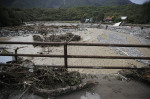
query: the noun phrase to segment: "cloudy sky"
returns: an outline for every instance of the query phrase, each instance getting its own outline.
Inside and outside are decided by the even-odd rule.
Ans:
[[[142,4],[147,1],[150,1],[150,0],[129,0],[137,4]]]

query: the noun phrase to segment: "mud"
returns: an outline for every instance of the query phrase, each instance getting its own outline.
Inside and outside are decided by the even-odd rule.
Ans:
[[[121,70],[99,70],[95,69],[91,70],[87,69],[69,69],[69,71],[77,71],[81,73],[90,74],[94,74],[90,76],[89,75],[85,81],[90,80],[96,81],[100,83],[97,86],[73,93],[66,95],[58,97],[55,98],[58,99],[88,99],[89,97],[93,99],[111,99],[145,99],[149,99],[150,95],[150,87],[142,83],[133,80],[129,81],[129,82],[121,78],[118,74],[114,74]],[[114,42],[115,43],[119,43],[117,42],[123,43],[132,44],[146,44],[144,43],[145,41],[148,45],[150,40],[146,39],[146,40],[142,38],[140,36],[138,37],[129,33],[116,32],[110,33],[110,31],[108,30],[101,29],[97,28],[97,25],[94,25],[90,24],[86,26],[85,25],[81,25],[79,29],[66,29],[62,26],[58,31],[57,27],[52,29],[51,30],[49,26],[54,25],[63,25],[63,22],[62,24],[56,23],[45,23],[45,27],[46,25],[49,29],[48,31],[48,35],[51,34],[60,33],[65,34],[69,31],[75,35],[79,35],[82,39],[78,42],[101,43],[105,40]],[[148,66],[148,65],[135,60],[111,60],[99,59],[101,60],[95,59],[68,59],[68,64],[71,65],[100,66],[132,66],[141,67]],[[71,55],[96,55],[111,56],[109,55],[116,56],[126,56],[126,54],[124,53],[119,53],[115,51],[115,50],[108,47],[98,47],[92,46],[94,47],[74,46],[69,46],[68,49],[68,54]],[[50,47],[50,53],[47,53],[48,47],[43,48],[39,47],[34,48],[32,45],[0,45],[1,47],[5,47],[9,48],[8,50],[12,52],[18,47],[25,47],[18,50],[18,53],[31,54],[29,53],[36,54],[42,53],[45,54],[59,54],[63,55],[63,48],[62,46],[58,47]],[[17,41],[21,42],[25,41],[29,41],[34,42],[33,37],[34,33],[40,35],[41,35],[38,30],[39,28],[36,26],[34,32],[27,32],[30,34],[25,34],[20,31],[19,37],[16,33],[12,38],[12,35],[6,35],[6,39],[5,37],[0,38],[0,40],[5,41]],[[49,58],[29,57],[25,57],[22,59],[28,59],[35,63],[35,64],[60,65],[64,64],[64,60],[59,58],[58,59],[54,58]],[[148,56],[150,55],[150,50],[148,49],[138,49],[140,48],[136,49],[141,52],[137,54],[139,55]],[[11,99],[14,99],[22,94],[22,92],[16,94],[16,93],[11,92],[5,95],[6,96]],[[36,96],[31,93],[24,94],[22,98],[29,98],[33,97],[33,99],[37,99],[37,98],[41,99],[41,97]],[[39,23],[31,24],[27,24],[30,26],[34,25],[39,25],[43,28]],[[70,26],[73,25],[79,25],[77,24],[72,24],[68,23],[66,24]],[[111,34],[118,35],[115,37],[111,38]],[[101,38],[97,39],[98,36],[101,36]],[[12,33],[9,31],[5,31],[10,33]],[[139,41],[139,38],[143,39]]]

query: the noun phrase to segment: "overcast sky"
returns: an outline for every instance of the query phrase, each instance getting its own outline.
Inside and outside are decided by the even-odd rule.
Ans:
[[[150,0],[129,0],[137,4],[142,4],[147,1],[150,1]]]

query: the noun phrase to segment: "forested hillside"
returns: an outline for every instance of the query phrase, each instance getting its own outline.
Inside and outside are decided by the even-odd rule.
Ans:
[[[122,5],[131,4],[130,0],[2,0],[4,4],[8,7],[12,7],[25,8],[69,8],[83,6],[107,6]]]
[[[133,4],[120,6],[107,6],[100,7],[86,6],[82,7],[66,8],[59,8],[55,9],[51,8],[46,9],[40,8],[22,9],[18,8],[7,8],[1,5],[0,6],[0,26],[12,26],[22,24],[22,22],[29,21],[72,21],[77,20],[79,21],[84,19],[93,17],[96,23],[97,22],[102,21],[104,17],[113,16],[114,16],[114,22],[116,22],[120,21],[120,16],[128,16],[128,23],[139,23],[137,24],[149,23],[150,21],[150,2],[148,2],[142,5],[137,5]]]

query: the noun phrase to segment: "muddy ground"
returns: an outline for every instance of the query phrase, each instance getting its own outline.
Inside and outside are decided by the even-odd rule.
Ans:
[[[135,44],[146,44],[142,42],[136,36],[128,34],[121,33],[103,29],[95,28],[82,28],[82,30],[74,30],[72,33],[75,35],[79,35],[81,38],[80,42],[79,40],[78,42],[101,43],[106,43]],[[99,47],[91,46],[93,47],[75,46],[69,46],[68,49],[68,54],[71,55],[95,55],[114,56],[150,56],[150,52],[148,48],[121,48]],[[71,65],[80,65],[91,66],[89,65],[96,66],[135,66],[140,67],[149,65],[149,61],[145,60],[127,60],[129,59],[124,60],[116,59],[118,60],[108,59],[79,59],[75,58],[77,59],[68,59],[68,64]],[[31,45],[0,45],[1,46],[7,47],[9,51],[14,52],[14,48],[15,49],[18,47],[25,47],[18,50],[18,53],[31,54],[41,54],[39,53],[45,54],[57,54],[63,55],[63,46],[55,47],[45,47],[43,48],[39,47],[35,47]],[[28,59],[32,61],[36,64],[55,65],[62,65],[64,64],[64,60],[59,58],[52,58],[28,57],[24,57],[24,59]],[[36,35],[34,34],[25,34],[24,36],[6,37],[1,37],[1,40],[8,41],[20,41],[24,42],[25,41],[33,41],[33,35]],[[98,70],[80,69],[68,69],[71,70],[76,70],[82,73],[86,73],[88,74],[92,73],[97,74],[105,74],[118,73],[116,72],[120,70]],[[147,39],[141,38],[141,39],[145,40],[149,40]],[[65,34],[65,32],[61,33],[64,34]],[[41,34],[36,34],[39,35]],[[47,34],[50,35],[52,34]],[[60,34],[55,34],[58,35]]]
[[[133,80],[127,81],[123,79],[120,76],[116,75],[112,75],[103,74],[99,75],[89,75],[85,77],[88,78],[83,81],[91,80],[99,82],[98,83],[98,84],[92,87],[78,91],[61,96],[48,98],[51,99],[149,99],[150,95],[150,86],[144,83],[138,82]],[[6,99],[16,99],[22,95],[23,91],[14,91],[10,93],[12,94],[5,94],[8,98]],[[22,97],[21,99],[46,99],[39,96],[35,95],[31,93],[25,93]],[[8,93],[8,92],[9,91],[5,92]]]
[[[67,95],[59,97],[56,98],[58,99],[71,99],[69,98],[76,99],[149,99],[150,95],[150,87],[142,83],[135,81],[120,81],[118,77],[116,73],[121,70],[99,70],[95,69],[91,70],[87,69],[69,69],[69,71],[79,71],[80,73],[91,74],[96,74],[96,78],[93,79],[99,82],[99,84],[92,88],[77,92]],[[101,43],[105,43],[136,44],[150,44],[149,41],[150,42],[149,38],[145,38],[144,36],[131,35],[134,33],[125,33],[121,31],[115,31],[110,29],[106,30],[105,27],[103,28],[98,27],[98,25],[84,24],[85,25],[80,25],[80,29],[72,29],[68,30],[60,28],[59,32],[58,34],[56,30],[56,35],[62,34],[66,34],[68,31],[74,34],[74,35],[78,35],[81,36],[81,40],[77,42]],[[100,47],[84,47],[80,46],[80,47],[69,46],[68,49],[68,54],[71,55],[90,55],[123,56],[142,56],[149,57],[150,55],[150,49],[146,48],[126,48],[128,49],[122,48]],[[71,65],[80,65],[91,66],[89,65],[96,66],[121,66],[142,67],[147,66],[149,65],[149,61],[145,60],[129,60],[97,59],[68,59],[68,64]],[[59,54],[63,55],[63,46],[55,47],[43,47],[45,48],[39,47],[40,46],[35,47],[31,45],[0,45],[0,47],[5,47],[9,48],[8,51],[13,52],[18,47],[23,47],[25,48],[20,48],[17,53],[31,54],[40,54],[38,53],[47,54]],[[23,32],[20,33],[13,36],[10,35],[5,37],[0,37],[1,42],[2,41],[18,41],[22,42],[27,41],[33,42],[33,35],[42,35],[37,32],[34,31],[30,34],[29,30],[27,33],[22,36],[20,36]],[[59,58],[58,59],[54,58],[42,58],[36,57],[38,58],[30,57],[24,57],[24,59],[28,59],[35,63],[35,64],[56,65],[62,65],[64,62],[64,60]],[[71,26],[73,25],[77,26],[78,24],[73,23],[73,24],[69,23],[65,24],[66,23],[45,23],[46,26],[55,25],[67,25]],[[32,99],[30,98],[33,97],[33,99],[37,99],[37,96],[33,96],[33,95],[28,94],[23,97],[29,96],[28,99]],[[34,25],[33,23],[28,23],[27,26]],[[47,35],[52,35],[53,33],[51,32]],[[129,28],[124,28],[127,29],[131,29]],[[38,22],[36,25],[39,24]],[[121,30],[121,28],[118,29]],[[133,32],[136,33],[136,31]],[[9,98],[12,99],[14,98]]]
[[[90,76],[88,78],[96,81],[100,83],[99,84],[93,87],[80,91],[66,95],[59,97],[55,98],[58,99],[149,99],[150,95],[150,86],[143,83],[142,83],[135,81],[131,81],[121,80],[121,78],[117,75],[108,75],[104,74],[106,75],[94,75],[94,77]]]

